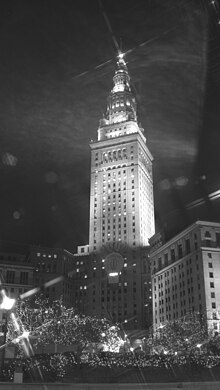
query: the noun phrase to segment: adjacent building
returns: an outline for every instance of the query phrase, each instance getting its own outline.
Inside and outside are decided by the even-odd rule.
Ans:
[[[197,221],[186,229],[164,244],[161,234],[157,234],[151,238],[150,242],[151,246],[151,252],[150,256],[152,277],[152,297],[153,325],[155,330],[165,322],[182,318],[188,313],[193,312],[207,314],[207,317],[209,326],[219,331],[220,317],[220,223]]]
[[[66,250],[59,248],[52,248],[35,246],[31,246],[30,250],[29,255],[30,262],[34,268],[34,282],[33,280],[34,287],[39,287],[43,291],[46,298],[53,300],[59,300],[62,296],[63,303],[66,307],[70,307],[75,306],[75,303],[73,291],[73,281],[72,277],[74,273],[75,265],[74,255]]]
[[[124,329],[147,329],[151,324],[152,313],[151,312],[151,284],[149,264],[147,250],[143,251],[142,248],[130,250],[126,247],[120,246],[115,247],[110,246],[101,254],[95,254],[87,256],[76,256],[76,264],[75,273],[73,276],[74,281],[73,285],[75,305],[78,310],[89,315],[108,318],[113,323],[120,323]],[[109,255],[114,257],[121,256],[123,264],[117,278],[112,277],[106,269],[105,263]]]
[[[74,306],[73,282],[72,277],[74,272],[75,262],[74,255],[64,249],[56,248],[51,248],[36,246],[18,246],[11,244],[13,245],[0,245],[0,272],[1,288],[5,289],[8,296],[13,298],[17,298],[21,296],[27,297],[29,296],[28,292],[35,289],[36,293],[43,292],[46,298],[53,300],[59,299],[62,297],[64,305],[67,307]]]
[[[22,294],[26,292],[33,287],[34,279],[34,268],[32,264],[31,266],[30,260],[26,254],[19,254],[14,251],[12,252],[0,251],[0,276],[1,288],[5,290],[7,294],[10,298],[17,298]]]

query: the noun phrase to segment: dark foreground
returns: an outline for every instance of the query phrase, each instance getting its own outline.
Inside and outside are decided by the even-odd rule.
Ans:
[[[184,383],[178,382],[180,383],[147,383],[143,384],[137,383],[132,384],[128,383],[122,384],[85,384],[75,384],[67,383],[69,384],[57,383],[42,383],[34,384],[30,383],[24,384],[0,383],[1,390],[64,390],[125,390],[167,390],[171,389],[200,390],[219,390],[220,386],[220,382],[188,382]]]

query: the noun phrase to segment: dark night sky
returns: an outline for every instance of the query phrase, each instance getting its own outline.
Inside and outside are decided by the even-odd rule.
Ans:
[[[8,1],[0,5],[0,170],[0,241],[64,247],[75,251],[76,245],[88,244],[90,156],[89,141],[96,138],[99,119],[105,110],[106,98],[111,88],[115,64],[116,50],[98,0],[63,0],[27,0]],[[209,1],[201,0],[153,0],[103,0],[103,6],[117,41],[121,41],[124,52],[131,50],[126,57],[138,105],[139,120],[144,128],[149,147],[154,157],[154,185],[156,224],[170,235],[198,219],[220,220],[220,203],[218,199],[205,203],[202,207],[186,208],[189,203],[214,191],[220,190],[219,168],[220,164],[220,114],[219,110],[220,84],[220,27],[217,23],[219,15],[217,1],[215,10]],[[96,68],[108,60],[107,64]]]

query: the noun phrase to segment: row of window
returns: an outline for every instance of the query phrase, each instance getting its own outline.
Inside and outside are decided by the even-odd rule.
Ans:
[[[116,200],[118,205],[120,202],[121,204],[122,198],[124,195],[123,202],[126,203],[127,192],[125,191],[124,193],[120,192],[118,194],[114,194],[106,196],[104,194],[103,199],[103,206],[106,206],[106,202],[109,202],[107,203],[109,206],[112,202],[112,204],[116,204]],[[97,203],[98,199],[96,195],[94,198],[94,203],[97,207],[96,201]],[[135,193],[135,191],[132,191],[130,195],[133,197],[134,197]]]
[[[107,130],[106,129],[106,133],[112,133],[113,131],[117,131],[126,130],[127,128],[127,126],[122,127],[124,128],[121,127],[113,129]],[[131,147],[131,150],[133,150],[133,144]]]
[[[15,297],[24,293],[28,291],[27,289],[17,288],[19,289],[11,288],[6,288],[4,289],[5,291],[7,296],[11,297]]]
[[[108,181],[112,176],[112,178],[116,178],[116,174],[117,174],[119,178],[120,178],[123,173],[124,176],[129,173],[128,169],[125,170],[123,170],[116,172],[108,172],[107,177],[108,177]],[[103,182],[106,178],[106,175],[107,174],[103,173]],[[134,172],[134,168],[131,168],[131,174],[135,173]],[[98,176],[95,176],[95,182],[97,183]]]
[[[24,284],[28,284],[28,279],[29,273],[24,271],[24,272],[22,271],[20,272],[19,279],[16,280],[16,272],[11,270],[7,270],[6,272],[5,283],[12,284],[17,283]],[[3,281],[4,280],[2,276],[1,275],[1,280]],[[1,274],[2,275],[2,271],[0,271]]]
[[[45,258],[47,257],[48,258],[52,258],[56,259],[57,258],[57,254],[47,254],[43,253],[43,254],[39,252],[37,252],[37,257],[40,257],[41,256]]]
[[[157,270],[161,269],[163,265],[165,267],[166,266],[170,263],[182,258],[185,254],[189,254],[192,250],[190,238],[186,238],[185,240],[184,238],[184,247],[182,243],[178,243],[177,247],[168,249],[168,253],[166,253],[164,253],[164,260],[162,263],[162,257],[158,258],[157,266]],[[204,235],[205,239],[204,241],[203,239],[202,245],[205,245],[206,247],[210,247],[212,246],[211,241],[212,237],[209,231],[206,231]],[[220,233],[216,232],[216,244],[218,248],[220,245]],[[197,250],[198,248],[197,236],[198,235],[194,234],[194,249]],[[208,257],[210,257],[211,259],[212,254],[208,252]],[[170,254],[170,259],[168,259],[168,254],[169,252]]]
[[[113,103],[111,107],[113,109],[116,107],[123,106],[121,107],[125,106],[125,102],[122,100],[119,101],[118,99],[115,104]],[[130,106],[130,101],[126,101],[126,105],[129,106]]]
[[[127,165],[128,164],[123,163],[125,164],[119,165],[116,166],[116,165],[105,167],[104,169],[104,166],[101,170],[105,172],[106,171],[111,170],[112,172],[116,169],[120,169],[125,167],[126,169]],[[132,162],[128,165],[133,166],[134,166],[134,162]],[[97,175],[99,171],[96,168],[95,172]]]

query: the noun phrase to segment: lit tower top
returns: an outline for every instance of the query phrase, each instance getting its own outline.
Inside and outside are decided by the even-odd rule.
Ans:
[[[137,132],[143,133],[143,129],[139,129],[137,122],[137,115],[136,111],[137,107],[135,98],[133,93],[131,89],[130,80],[130,76],[125,62],[123,53],[119,53],[117,63],[117,67],[114,74],[113,79],[113,87],[108,97],[107,102],[107,108],[106,112],[103,117],[100,121],[98,132],[98,140],[102,140],[127,134]],[[120,133],[122,132],[116,131],[119,129],[118,125],[123,122],[133,122],[126,127],[126,132]],[[113,125],[112,130],[112,134],[109,130],[109,128],[107,132],[106,126],[110,126],[108,125]]]

